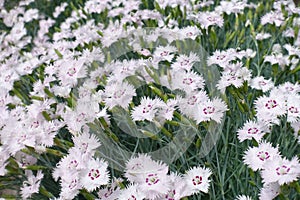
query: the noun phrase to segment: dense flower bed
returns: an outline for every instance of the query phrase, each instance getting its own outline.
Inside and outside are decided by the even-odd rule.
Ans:
[[[227,0],[218,1],[178,0],[70,0],[63,2],[40,0],[0,1],[0,70],[0,199],[100,199],[121,200],[134,199],[141,200],[218,199],[259,200],[284,199],[300,199],[300,147],[300,61],[300,10],[292,0],[265,1]]]

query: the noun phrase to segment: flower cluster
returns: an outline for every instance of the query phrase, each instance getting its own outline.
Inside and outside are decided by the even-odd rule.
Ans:
[[[245,152],[244,161],[253,171],[261,170],[261,175],[263,179],[264,185],[263,189],[261,190],[260,199],[271,199],[275,197],[280,193],[280,189],[279,185],[287,184],[297,180],[300,176],[300,163],[297,157],[293,157],[291,161],[281,156],[277,145],[277,148],[272,147],[271,143],[262,140],[266,133],[270,132],[272,126],[280,124],[281,119],[285,118],[287,122],[291,123],[292,127],[296,127],[298,126],[300,118],[299,108],[299,86],[296,84],[292,84],[287,82],[287,83],[272,88],[268,96],[260,96],[255,102],[256,116],[256,120],[247,122],[238,132],[238,137],[241,142],[245,140],[253,139],[260,143],[257,147],[251,147]],[[298,137],[298,130],[295,128],[295,136]],[[273,189],[275,185],[277,189]]]
[[[249,191],[247,183],[236,180],[247,168],[235,169],[242,164],[250,169],[250,175],[262,180],[257,185],[260,191],[255,192],[261,200],[274,199],[288,188],[287,198],[297,198],[295,193],[299,192],[300,164],[299,160],[300,102],[299,67],[300,57],[300,8],[291,0],[281,0],[266,2],[239,0],[204,1],[192,0],[156,0],[152,1],[136,0],[72,0],[59,2],[44,0],[31,0],[9,1],[0,0],[0,70],[0,178],[1,186],[0,197],[22,199],[72,199],[76,198],[126,200],[130,199],[175,200],[206,195],[218,199],[225,199],[250,200],[251,196],[241,195],[239,190]],[[168,143],[174,144],[179,153],[172,162],[167,162],[163,154],[155,161],[151,153]],[[229,179],[236,181],[240,186],[233,188]],[[215,152],[209,153],[208,146],[215,146]],[[57,188],[48,185],[57,183]],[[220,134],[223,141],[218,142]],[[235,159],[242,154],[242,159]],[[182,133],[184,137],[176,137]]]
[[[183,175],[176,173],[172,173],[168,174],[169,169],[168,166],[160,161],[153,161],[150,156],[141,154],[136,157],[131,158],[126,165],[125,176],[130,183],[126,188],[122,189],[118,185],[112,184],[110,189],[105,189],[99,192],[100,196],[100,199],[113,199],[113,197],[118,197],[118,199],[151,199],[155,200],[162,199],[171,200],[169,199],[179,200],[184,197],[185,197],[202,192],[207,193],[209,188],[211,171],[207,168],[195,167],[190,169]]]
[[[67,156],[61,159],[53,172],[53,176],[56,181],[60,178],[61,191],[60,198],[65,199],[72,199],[78,194],[80,189],[84,188],[91,192],[102,185],[106,185],[109,181],[109,177],[107,169],[108,165],[103,159],[94,158],[94,154],[97,148],[101,145],[97,139],[93,135],[89,135],[89,133],[85,132],[73,137],[74,147],[70,148]]]

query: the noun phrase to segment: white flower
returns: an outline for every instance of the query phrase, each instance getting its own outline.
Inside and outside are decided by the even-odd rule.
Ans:
[[[69,150],[69,154],[60,160],[56,166],[52,174],[53,178],[57,181],[59,178],[60,176],[63,180],[64,178],[64,177],[71,175],[70,174],[79,172],[80,170],[85,168],[86,160],[78,149],[74,148],[72,148]]]
[[[96,149],[101,146],[101,144],[96,136],[88,133],[89,132],[85,132],[76,136],[73,136],[72,140],[73,138],[74,147],[72,147],[78,150],[83,154],[86,154],[93,155]]]
[[[171,66],[172,69],[176,71],[177,70],[183,70],[190,71],[193,66],[193,65],[195,62],[199,62],[200,60],[199,56],[196,55],[198,54],[192,53],[191,52],[189,56],[185,55],[179,55],[176,60]]]
[[[252,200],[252,198],[248,196],[244,195],[240,195],[238,196],[237,196],[235,200]]]
[[[188,72],[173,70],[171,71],[172,77],[171,87],[173,90],[178,89],[182,90],[188,93],[192,92],[192,91],[200,89],[204,89],[204,80],[202,76],[192,71]]]
[[[106,7],[109,11],[111,9],[111,5],[108,0],[104,0],[98,1],[90,0],[85,3],[84,10],[88,12],[89,13],[101,13]]]
[[[29,22],[33,20],[34,19],[38,19],[39,15],[39,13],[38,9],[27,9],[29,10],[25,10],[27,11],[25,12],[22,20],[24,20],[24,22]]]
[[[281,68],[283,68],[288,65],[290,64],[289,56],[285,56],[281,53],[276,53],[274,54],[265,56],[264,62],[268,62],[272,65],[278,64]]]
[[[140,185],[133,184],[129,185],[126,189],[121,190],[120,194],[118,198],[120,200],[141,200],[145,198],[146,197],[145,194],[144,195],[142,191],[140,191]]]
[[[295,33],[293,28],[291,27],[287,28],[284,32],[283,30],[283,37],[287,37],[294,38],[295,37]]]
[[[23,186],[21,188],[21,194],[23,199],[26,199],[30,197],[34,193],[38,193],[39,191],[40,184],[42,179],[44,175],[43,175],[42,171],[38,171],[36,176],[33,175],[32,171],[26,171],[27,181],[25,181],[23,182]]]
[[[245,123],[243,127],[238,130],[238,138],[240,142],[243,142],[245,140],[251,140],[252,138],[259,142],[268,130],[268,126],[261,122],[251,121],[249,121]]]
[[[212,5],[214,5],[215,2],[212,0],[206,0],[204,1],[200,1],[196,3],[195,1],[195,8],[199,9],[200,8],[206,7]]]
[[[118,61],[110,63],[105,65],[105,70],[109,72],[113,71],[112,72],[113,75],[109,77],[109,78],[108,82],[112,81],[113,82],[120,82],[124,80],[127,77],[135,74],[136,70],[141,66],[141,61],[132,60],[126,61],[128,60],[124,60],[123,62]]]
[[[220,123],[224,114],[227,109],[227,106],[221,99],[217,98],[216,98],[211,101],[210,100],[202,103],[197,106],[197,110],[194,114],[194,119],[199,123],[203,121],[207,121],[212,120],[217,121],[215,122]]]
[[[174,54],[173,53],[177,51],[176,47],[172,46],[168,46],[170,45],[166,46],[161,46],[157,47],[155,51],[154,52],[154,60],[158,59],[159,60],[168,60],[166,61],[171,62],[174,56]]]
[[[224,22],[224,21],[223,17],[219,14],[215,12],[200,12],[197,16],[197,20],[200,24],[203,29],[208,29],[209,26],[218,25],[216,26],[222,27]]]
[[[283,15],[281,11],[278,11],[274,12],[272,11],[264,15],[261,19],[261,23],[262,25],[269,24],[274,24],[278,27],[282,25],[284,21],[285,20]]]
[[[201,191],[205,193],[208,193],[208,191],[210,183],[209,177],[212,173],[210,169],[198,167],[193,167],[184,175],[184,179],[187,185],[187,190],[190,190],[189,195],[193,194],[197,194]]]
[[[186,183],[183,177],[180,175],[171,172],[171,174],[167,177],[169,180],[171,184],[170,183],[170,188],[167,193],[166,193],[155,199],[156,200],[179,200],[182,198],[187,196],[189,191],[185,191],[186,189]]]
[[[61,82],[61,85],[67,87],[72,87],[76,85],[78,80],[78,78],[82,78],[86,77],[86,68],[84,65],[84,60],[65,59],[59,66],[58,77]]]
[[[92,122],[97,116],[100,112],[99,107],[97,100],[93,99],[94,97],[96,98],[97,96],[91,96],[90,98],[86,97],[77,100],[77,105],[74,111],[68,108],[67,107],[68,110],[62,115],[64,119],[64,120],[68,126],[69,131],[74,132],[80,132],[85,124]]]
[[[168,179],[168,176],[163,172],[155,171],[151,172],[149,171],[140,176],[140,180],[138,181],[139,187],[141,190],[145,195],[147,199],[154,199],[161,195],[166,193],[169,191],[170,187],[170,183]]]
[[[187,26],[189,27],[185,27],[181,29],[180,30],[180,37],[181,35],[180,39],[182,40],[187,38],[191,38],[192,40],[196,40],[194,39],[199,35],[201,35],[200,29],[195,26]]]
[[[264,92],[266,92],[270,90],[274,87],[274,84],[271,79],[267,80],[263,77],[261,76],[257,76],[259,77],[254,77],[254,78],[250,80],[249,84],[251,85],[249,86],[255,89],[262,90]]]
[[[287,121],[292,123],[300,120],[300,96],[298,95],[292,94],[287,96]]]
[[[270,161],[275,157],[279,156],[279,152],[278,147],[274,148],[275,147],[272,147],[271,143],[263,142],[261,142],[258,147],[252,147],[247,150],[243,158],[244,159],[244,163],[248,165],[251,169],[255,171],[259,169],[263,169],[266,162]]]
[[[299,47],[291,46],[290,44],[286,44],[282,46],[288,51],[288,55],[290,56],[295,55],[299,57],[300,53],[300,48]]]
[[[278,123],[278,121],[277,117],[278,117],[285,114],[286,110],[285,101],[285,97],[281,94],[272,90],[270,95],[269,97],[265,96],[262,96],[258,98],[255,102],[255,109],[257,113],[257,119],[262,121],[274,123]]]
[[[235,52],[229,51],[222,51],[218,50],[214,52],[212,56],[208,57],[207,63],[209,66],[213,64],[217,64],[221,67],[224,68],[228,65],[230,61],[234,60],[236,58],[235,53],[236,55],[236,50]]]
[[[184,98],[180,97],[176,98],[178,99],[178,106],[181,112],[187,116],[191,118],[193,118],[197,111],[198,111],[197,106],[205,102],[209,101],[209,99],[205,91],[201,90],[199,91],[194,91],[186,95]]]
[[[272,160],[265,163],[264,168],[262,171],[261,175],[264,183],[268,184],[276,181],[281,185],[292,182],[300,177],[300,164],[297,157],[292,158],[292,160],[290,161],[286,159],[279,156]]]
[[[142,49],[137,50],[138,53],[142,55],[148,57],[146,56],[151,56],[152,55],[150,51],[149,50],[145,48],[140,48]]]
[[[114,200],[120,197],[121,192],[120,183],[124,182],[123,181],[123,179],[119,178],[113,178],[110,185],[105,187],[105,188],[99,190],[98,195],[99,198],[101,198],[96,200]]]
[[[163,104],[163,103],[160,99],[156,98],[155,99],[151,99],[148,97],[143,97],[141,100],[140,105],[135,107],[132,112],[131,115],[134,121],[138,121],[143,120],[153,121],[159,107],[160,108]]]
[[[1,153],[0,162],[0,176],[4,176],[7,172],[6,168],[5,170],[7,164],[9,163],[8,160],[10,156],[7,150],[2,146],[0,146],[0,155]]]
[[[157,114],[158,116],[156,117],[168,120],[172,120],[174,111],[175,111],[175,107],[177,106],[178,102],[177,100],[173,99],[168,99],[168,101],[164,104],[162,104]]]
[[[77,173],[72,173],[67,176],[63,176],[60,182],[61,188],[60,197],[63,199],[72,199],[78,194],[80,189],[82,189],[80,182],[79,174]]]
[[[16,122],[13,127],[11,123],[11,125],[6,125],[2,131],[6,133],[5,134],[1,134],[1,142],[3,145],[7,145],[7,149],[10,154],[13,155],[19,151],[20,150],[26,147],[26,146],[35,147],[36,141],[36,136],[34,132],[26,130],[27,128],[20,122]]]
[[[36,158],[28,154],[21,152],[23,151],[18,151],[20,152],[17,152],[15,156],[16,160],[17,161],[20,168],[25,168],[29,165],[33,165],[36,164],[37,160]],[[2,153],[0,149],[1,154]],[[5,154],[4,157],[6,157]],[[1,159],[0,162],[1,164]]]
[[[224,93],[227,86],[233,85],[237,88],[241,87],[242,86],[244,81],[246,81],[250,80],[251,74],[250,70],[247,69],[247,68],[239,66],[239,63],[236,64],[240,67],[239,68],[232,70],[227,70],[223,72],[222,73],[221,79],[219,80],[217,84],[217,88],[223,93]]]
[[[292,95],[296,94],[300,92],[300,85],[297,83],[294,84],[290,82],[286,82],[278,86],[278,89],[281,90],[279,91],[285,95]]]
[[[10,32],[10,33],[6,38],[7,40],[12,42],[14,43],[18,43],[18,42],[22,37],[26,35],[27,31],[25,27],[24,28],[24,23],[20,21],[15,24]]]
[[[149,173],[153,173],[155,172],[161,174],[167,174],[168,170],[168,166],[165,164],[161,162],[157,162],[151,159],[151,157],[147,155],[143,154],[139,154],[138,156],[130,159],[126,164],[125,177],[131,182],[138,182],[143,181],[144,176],[148,174]]]
[[[104,101],[106,104],[110,109],[118,105],[125,109],[127,109],[128,106],[132,99],[132,97],[136,95],[135,90],[133,86],[125,82],[121,83],[116,83],[110,84],[105,87],[104,97]]]
[[[93,160],[89,160],[87,164],[86,162],[86,169],[82,170],[80,174],[80,181],[81,185],[85,188],[90,192],[98,188],[102,185],[104,185],[108,184],[109,180],[109,177],[107,169],[108,165],[107,162],[104,161],[100,159],[91,159]]]
[[[271,34],[267,33],[257,33],[256,38],[256,40],[262,40],[267,39],[271,37]]]
[[[62,13],[68,5],[65,1],[63,4],[62,2],[59,6],[55,7],[55,10],[53,14],[53,17],[56,18],[61,14],[59,13]]]
[[[137,183],[142,192],[145,194],[146,198],[152,199],[156,198],[161,195],[167,193],[168,189],[169,191],[170,182],[167,177],[168,170],[168,166],[161,162],[156,162],[146,155],[141,154],[137,156],[139,157],[132,158],[127,162],[126,167],[126,171],[125,176],[133,183]]]
[[[7,90],[8,91],[13,89],[13,85],[15,81],[19,79],[20,76],[17,73],[13,68],[9,69],[6,69],[1,72],[0,77],[0,88],[3,89]]]
[[[277,196],[279,195],[280,191],[280,184],[279,186],[278,182],[272,182],[274,183],[264,184],[262,189],[260,190],[259,199],[260,200],[272,200]]]
[[[223,12],[229,15],[232,13],[236,14],[241,13],[243,12],[244,8],[248,6],[248,4],[243,0],[232,0],[230,1],[222,1],[220,2],[220,6],[218,6],[214,9],[218,12]]]

